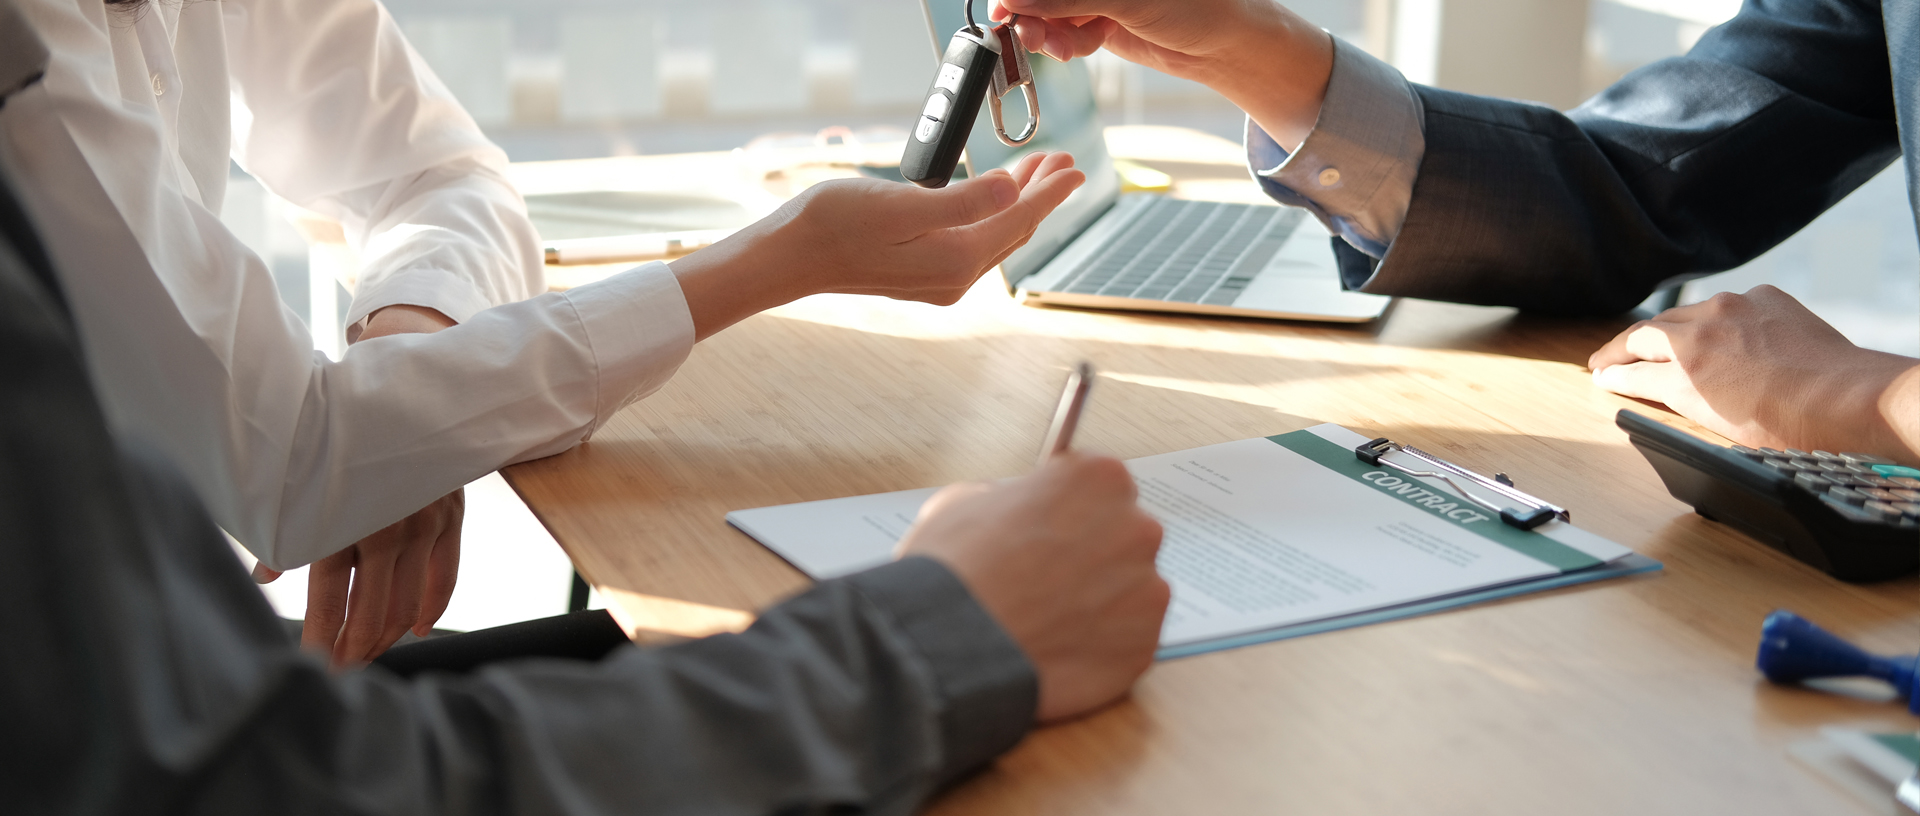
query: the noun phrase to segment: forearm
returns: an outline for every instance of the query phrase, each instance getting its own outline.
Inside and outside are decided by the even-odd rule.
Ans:
[[[1218,45],[1213,58],[1193,61],[1185,73],[1189,78],[1204,83],[1242,109],[1287,151],[1300,146],[1315,126],[1333,67],[1334,51],[1332,36],[1276,3],[1248,2],[1248,11]]]
[[[705,249],[669,263],[687,303],[696,343],[750,316],[816,292],[797,271],[807,258],[785,256],[778,247],[798,213],[799,205],[791,201],[774,214]]]
[[[1911,360],[1903,360],[1908,367],[1897,375],[1877,402],[1880,416],[1885,425],[1885,434],[1878,444],[1884,455],[1910,466],[1920,466],[1920,365],[1914,365]]]
[[[1920,466],[1920,365],[1913,358],[1861,349],[1858,363],[1846,367],[1839,375],[1816,379],[1816,386],[1807,389],[1792,409],[1799,436],[1808,448],[1875,454],[1909,466]]]
[[[1017,648],[949,572],[927,559],[913,559],[826,584],[765,612],[750,630],[658,649],[623,648],[597,664],[547,661],[505,664],[466,676],[401,683],[375,670],[345,679],[334,691],[289,685],[212,757],[248,757],[212,779],[256,776],[255,792],[284,799],[350,793],[367,812],[553,812],[561,810],[727,816],[803,812],[910,815],[937,789],[1013,745],[1031,725],[1036,697],[1033,672]],[[308,771],[272,760],[297,756],[326,757],[332,762]],[[216,782],[197,786],[206,796],[233,790]],[[295,709],[320,712],[316,721],[293,721]],[[227,801],[228,810],[261,803]]]
[[[307,384],[293,415],[264,429],[276,435],[275,443],[232,453],[264,467],[284,461],[284,476],[246,481],[257,507],[245,514],[253,537],[235,534],[273,568],[282,569],[313,561],[385,527],[459,487],[505,465],[559,453],[585,440],[619,409],[663,386],[692,348],[692,331],[681,295],[665,266],[654,264],[590,285],[488,310],[469,321],[432,334],[401,334],[359,342],[337,363],[309,364]],[[289,394],[271,394],[274,415],[281,415]]]

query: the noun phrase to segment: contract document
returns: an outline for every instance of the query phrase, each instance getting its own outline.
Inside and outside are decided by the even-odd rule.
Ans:
[[[1555,519],[1529,532],[1503,523],[1497,515],[1463,498],[1449,485],[1358,460],[1353,450],[1369,440],[1330,423],[1274,437],[1249,439],[1128,461],[1142,504],[1166,529],[1157,567],[1173,591],[1161,638],[1162,647],[1175,647],[1443,599],[1497,597],[1483,591],[1593,571],[1598,578],[1625,573],[1607,568],[1634,554],[1624,547]],[[933,488],[735,511],[726,520],[817,580],[842,575],[887,562]]]

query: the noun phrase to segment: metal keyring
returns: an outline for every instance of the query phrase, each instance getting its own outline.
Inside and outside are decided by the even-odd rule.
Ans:
[[[1004,145],[1015,147],[1023,146],[1032,140],[1037,133],[1040,112],[1036,87],[1030,82],[1022,83],[1029,119],[1026,128],[1019,137],[1009,137],[1005,131],[1002,110],[1002,96],[989,94],[990,110],[997,136]]]
[[[975,21],[973,10],[973,0],[962,0],[967,30],[977,35],[982,35],[984,32]]]

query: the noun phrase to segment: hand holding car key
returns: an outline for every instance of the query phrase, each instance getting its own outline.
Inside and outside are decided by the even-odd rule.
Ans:
[[[950,181],[985,96],[1000,140],[1011,147],[1029,143],[1037,131],[1040,108],[1028,55],[1014,28],[1015,17],[987,30],[974,22],[971,0],[962,0],[968,24],[952,37],[902,159],[901,173],[908,181],[926,188],[942,188]],[[1023,88],[1029,120],[1023,134],[1010,138],[1005,129],[1001,99],[1016,88]]]

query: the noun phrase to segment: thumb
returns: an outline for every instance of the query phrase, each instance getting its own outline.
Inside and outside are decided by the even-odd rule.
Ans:
[[[255,582],[259,584],[264,584],[273,582],[281,576],[281,572],[270,568],[263,563],[256,563],[252,570],[252,577]]]
[[[982,176],[935,190],[907,187],[901,188],[900,213],[916,235],[939,229],[968,225],[981,221],[1012,206],[1020,198],[1019,186],[1009,174],[1001,170],[995,170]]]
[[[1684,392],[1685,374],[1676,363],[1642,361],[1605,366],[1593,372],[1592,379],[1596,386],[1623,396],[1669,404]]]

